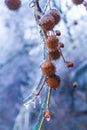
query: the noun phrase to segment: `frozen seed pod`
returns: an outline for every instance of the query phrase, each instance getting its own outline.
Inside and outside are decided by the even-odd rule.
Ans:
[[[79,85],[75,82],[73,84],[74,89],[75,88]]]
[[[52,16],[49,14],[42,16],[40,20],[40,24],[44,32],[45,30],[45,32],[48,31],[49,31],[53,29],[55,25],[54,23],[54,19],[53,16]]]
[[[60,19],[60,15],[58,11],[59,10],[53,9],[52,8],[49,12],[49,15],[50,13],[53,17],[55,22],[55,25],[59,23],[61,18]]]
[[[5,3],[10,10],[15,10],[19,9],[21,5],[21,1],[19,0],[5,0]]]
[[[70,62],[67,62],[66,65],[66,67],[71,68],[69,67],[74,67],[74,63]]]
[[[61,34],[61,32],[59,31],[55,31],[56,35],[56,36],[60,36]]]
[[[55,68],[54,64],[50,61],[47,61],[43,63],[41,67],[43,74],[47,76],[53,75],[55,72]]]
[[[54,74],[54,75],[48,77],[47,79],[47,83],[50,88],[55,89],[59,87],[61,81],[59,76],[58,76]]]
[[[63,43],[59,43],[59,46],[60,48],[64,48],[64,44]]]
[[[58,44],[58,38],[56,36],[52,35],[48,37],[46,41],[46,45],[49,49],[53,49],[57,48]]]
[[[72,0],[73,3],[77,5],[81,4],[85,1],[83,0]]]
[[[49,50],[48,55],[50,59],[55,60],[59,59],[60,57],[60,51],[57,49],[52,49],[54,50]]]

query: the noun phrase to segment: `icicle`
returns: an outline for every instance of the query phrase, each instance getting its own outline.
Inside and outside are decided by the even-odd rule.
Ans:
[[[32,0],[29,4],[29,5],[31,8],[35,6],[35,4]]]
[[[23,105],[27,108],[25,109],[29,109],[29,104],[24,105],[26,104]]]
[[[34,130],[39,130],[41,126],[41,124],[42,124],[44,120],[43,115],[43,113],[46,107],[47,95],[48,92],[46,92],[46,95],[41,107],[40,114],[39,112],[38,120],[33,129]]]
[[[27,96],[23,101],[25,106],[27,106],[31,103],[32,103],[33,100],[36,99],[35,94],[33,91],[32,94]],[[37,86],[33,88],[36,88],[33,90],[37,92],[41,83],[42,83],[44,78],[42,74],[39,76],[41,77],[38,82],[38,83],[34,84],[36,85],[37,84]]]
[[[46,118],[47,121],[50,121],[50,118]]]

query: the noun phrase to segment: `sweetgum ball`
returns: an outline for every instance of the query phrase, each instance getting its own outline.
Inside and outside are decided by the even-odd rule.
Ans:
[[[47,48],[52,49],[56,49],[58,46],[58,41],[59,41],[57,37],[54,35],[49,36],[46,40],[46,44]]]
[[[40,20],[40,24],[44,32],[45,31],[46,32],[52,30],[53,29],[55,25],[54,19],[50,14],[46,14],[42,16]]]
[[[48,55],[50,59],[55,60],[59,59],[60,57],[60,53],[58,49],[52,49],[54,50],[49,50]]]
[[[54,9],[52,9],[49,11],[49,15],[50,13],[53,17],[56,25],[57,24],[60,22],[61,18],[59,13],[58,10]]]
[[[61,80],[60,77],[54,74],[54,75],[48,77],[47,82],[48,86],[53,89],[55,89],[59,87],[60,85]]]
[[[42,69],[43,74],[47,76],[53,75],[55,72],[55,68],[54,64],[50,61],[47,61],[43,63],[41,67]]]
[[[77,5],[82,4],[84,0],[72,0],[73,3]]]
[[[5,3],[10,10],[15,10],[19,9],[21,5],[21,1],[19,0],[5,0]]]

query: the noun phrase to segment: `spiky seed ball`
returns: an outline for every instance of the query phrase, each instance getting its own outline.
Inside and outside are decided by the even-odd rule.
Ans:
[[[45,31],[46,32],[52,30],[54,28],[55,24],[54,25],[54,20],[53,16],[52,16],[49,14],[42,16],[40,20],[40,24],[44,32]]]
[[[15,10],[19,9],[21,5],[21,1],[19,0],[5,0],[5,3],[10,10]]]
[[[48,55],[50,59],[55,60],[59,59],[60,57],[60,53],[58,49],[52,49],[54,50],[49,50]]]
[[[46,45],[49,49],[53,49],[57,48],[58,44],[58,38],[56,36],[52,35],[48,37],[46,41]]]
[[[59,23],[61,18],[60,19],[60,15],[58,11],[59,10],[53,9],[52,8],[49,12],[49,15],[50,13],[53,17],[55,21],[55,25]]]
[[[61,81],[59,76],[58,76],[54,74],[54,75],[48,77],[47,79],[47,83],[50,88],[55,89],[59,87]]]
[[[55,72],[55,68],[54,64],[50,61],[49,60],[47,61],[46,62],[42,64],[41,68],[44,75],[49,76],[54,74]]]
[[[72,0],[73,3],[77,5],[82,4],[84,0]]]
[[[67,62],[66,64],[66,68],[67,66],[69,68],[74,66],[75,65],[71,62]]]

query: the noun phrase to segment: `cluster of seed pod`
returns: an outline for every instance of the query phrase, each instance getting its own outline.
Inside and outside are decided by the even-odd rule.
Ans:
[[[55,88],[59,87],[61,79],[60,81],[60,77],[55,74],[56,70],[55,66],[52,62],[52,60],[57,60],[61,57],[59,56],[63,56],[61,54],[61,49],[59,49],[64,47],[64,44],[60,42],[59,41],[58,36],[62,35],[61,34],[61,32],[59,31],[53,31],[54,26],[59,23],[60,19],[60,15],[58,11],[55,9],[50,9],[46,14],[41,17],[40,22],[40,26],[41,24],[42,29],[46,35],[45,46],[47,47],[48,51],[48,60],[43,63],[41,69],[42,67],[42,71],[45,77],[46,77],[46,81],[49,87],[53,89],[57,89]],[[71,62],[66,62],[66,67],[73,67],[73,63]]]
[[[42,16],[40,20],[40,24],[44,32],[50,31],[53,30],[54,26],[59,23],[60,19],[60,15],[58,11],[55,9],[50,9],[46,14]]]
[[[42,71],[45,77],[46,77],[46,81],[49,87],[53,89],[57,89],[55,88],[59,87],[60,83],[60,77],[55,74],[56,70],[56,68],[54,64],[53,65],[52,60],[56,60],[60,58],[60,54],[61,55],[58,47],[59,41],[56,35],[55,34],[51,34],[50,36],[49,31],[51,31],[52,32],[55,25],[59,23],[60,19],[60,15],[58,11],[55,9],[50,9],[46,14],[42,16],[40,20],[40,24],[42,28],[42,29],[46,34],[45,46],[47,47],[48,51],[48,60],[43,63],[41,69],[42,67]],[[60,36],[60,31],[59,34]]]
[[[60,42],[58,36],[62,35],[60,31],[55,31],[53,30],[55,26],[55,25],[59,23],[61,18],[60,19],[60,15],[59,12],[55,9],[51,9],[39,19],[40,25],[45,35],[45,43],[44,43],[48,51],[47,55],[48,57],[48,58],[41,66],[42,72],[45,78],[45,81],[47,84],[49,88],[50,86],[50,90],[53,90],[59,87],[60,86],[61,80],[60,76],[56,75],[56,68],[54,64],[53,65],[53,60],[57,60],[62,56],[63,59],[65,63],[67,68],[73,67],[75,65],[71,62],[66,62],[64,58],[62,53],[61,48],[64,48],[64,44]],[[46,108],[45,114],[44,115],[44,119],[45,117],[48,121],[50,119],[51,115],[49,109],[49,102]],[[78,85],[75,83],[72,85],[75,87]],[[40,92],[43,87],[43,84],[42,87],[39,92],[40,94]],[[48,103],[49,101],[50,101],[48,97]]]

